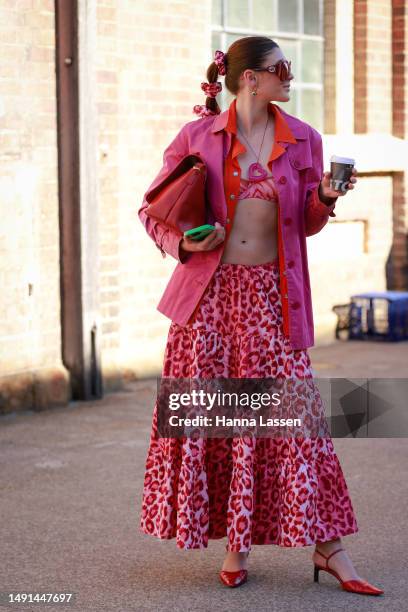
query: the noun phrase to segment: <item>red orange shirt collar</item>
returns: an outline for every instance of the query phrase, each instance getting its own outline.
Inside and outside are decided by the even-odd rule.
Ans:
[[[236,105],[236,97],[230,105],[227,114],[225,125],[218,123],[221,128],[231,133],[232,141],[228,156],[225,161],[224,172],[224,181],[225,195],[227,203],[227,212],[228,216],[227,220],[225,244],[229,237],[235,212],[236,198],[232,202],[228,195],[233,193],[237,196],[239,190],[240,174],[240,168],[236,157],[241,153],[246,152],[246,147],[239,141],[237,136]],[[275,119],[274,145],[271,150],[267,164],[271,172],[272,162],[283,153],[287,150],[278,143],[280,142],[290,142],[296,144],[296,140],[293,135],[287,123],[284,119],[276,105],[269,101],[268,106],[268,112],[272,113]],[[283,242],[281,231],[280,212],[280,207],[278,204],[278,213],[279,217],[278,230],[278,245],[283,321],[283,330],[285,335],[289,337],[289,314],[286,276],[284,275],[285,263],[284,259]],[[235,176],[233,172],[234,167],[236,171]]]

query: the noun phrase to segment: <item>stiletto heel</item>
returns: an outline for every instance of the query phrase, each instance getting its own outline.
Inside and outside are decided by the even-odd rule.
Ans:
[[[331,557],[338,552],[344,550],[343,548],[339,548],[327,556],[317,550],[314,551],[326,560],[325,566],[321,566],[315,563],[314,566],[314,581],[318,583],[319,573],[320,570],[326,571],[337,578],[344,590],[360,594],[369,595],[379,595],[384,593],[384,591],[372,585],[364,580],[353,580],[343,581],[337,572],[331,568],[328,567],[328,562]]]

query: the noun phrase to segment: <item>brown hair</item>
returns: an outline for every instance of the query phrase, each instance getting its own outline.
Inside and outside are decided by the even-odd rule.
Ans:
[[[238,39],[231,44],[224,58],[226,70],[225,79],[225,86],[232,94],[236,95],[239,90],[239,78],[244,70],[252,68],[261,68],[265,57],[275,48],[280,47],[273,39],[263,36],[249,36]],[[219,74],[217,65],[214,60],[208,68],[206,74],[208,83],[213,83],[217,82]],[[207,97],[204,105],[210,110],[218,114],[222,111],[221,110],[215,98]]]

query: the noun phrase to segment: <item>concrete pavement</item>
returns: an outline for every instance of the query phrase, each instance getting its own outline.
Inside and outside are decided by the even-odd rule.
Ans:
[[[248,583],[239,589],[228,589],[218,582],[218,571],[222,562],[225,540],[211,541],[206,551],[180,551],[174,541],[161,541],[139,532],[139,515],[143,474],[155,394],[156,378],[129,384],[126,389],[94,402],[73,402],[66,407],[35,413],[15,413],[0,418],[2,521],[1,591],[50,592],[74,592],[77,600],[73,605],[0,606],[4,610],[156,611],[175,610],[204,611],[233,610],[252,611],[367,610],[399,611],[406,608],[407,592],[404,563],[408,541],[405,515],[408,444],[406,439],[335,439],[334,444],[345,474],[359,525],[359,533],[342,539],[361,575],[386,590],[382,598],[371,598],[343,592],[333,577],[321,574],[321,585],[313,584],[312,547],[285,550],[274,546],[254,546],[250,558]],[[318,376],[406,376],[408,343],[393,344],[338,342],[332,345],[310,349],[312,363]]]

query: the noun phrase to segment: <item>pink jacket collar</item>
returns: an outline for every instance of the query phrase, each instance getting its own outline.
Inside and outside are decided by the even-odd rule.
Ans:
[[[269,101],[269,106],[272,113],[272,105],[276,112],[280,114],[280,119],[284,122],[297,140],[304,140],[308,138],[308,134],[306,125],[284,111],[276,105]],[[231,103],[228,109],[222,112],[216,116],[212,124],[211,131],[215,133],[226,128],[232,106],[236,104],[236,97]],[[293,139],[289,137],[282,139],[282,142],[289,142],[293,143]]]

